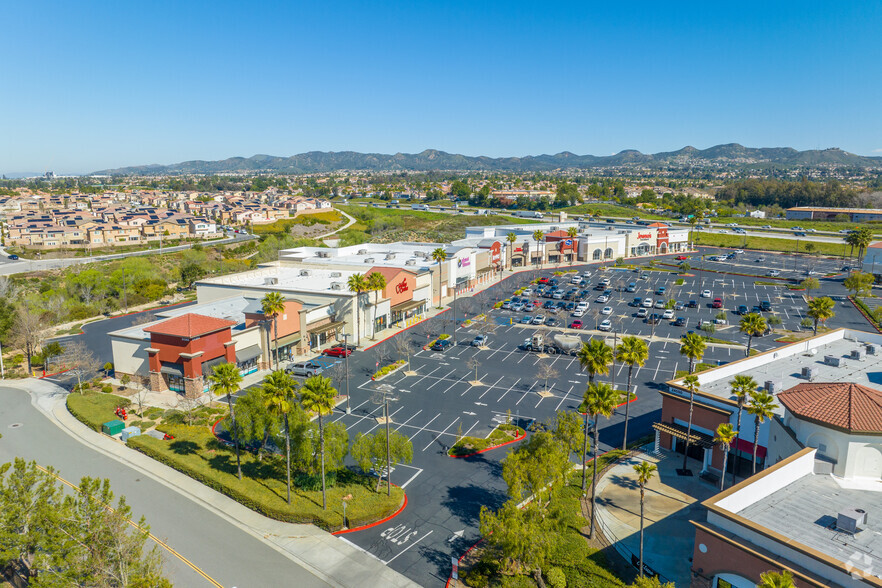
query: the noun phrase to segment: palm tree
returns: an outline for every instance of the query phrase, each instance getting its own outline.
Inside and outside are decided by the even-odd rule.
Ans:
[[[278,316],[285,312],[285,298],[280,292],[270,292],[265,295],[261,301],[262,309],[264,316],[272,320],[274,329],[275,351],[275,367],[278,371],[279,365],[278,336]]]
[[[751,397],[751,401],[747,408],[748,414],[754,415],[755,421],[755,429],[752,465],[752,474],[756,473],[757,448],[760,425],[767,419],[771,419],[777,406],[774,397],[769,393],[761,390],[755,392]]]
[[[643,366],[648,357],[648,347],[645,341],[633,336],[624,336],[616,350],[615,357],[617,361],[629,365],[625,398],[625,417],[622,449],[627,450],[627,436],[629,415],[632,375],[635,366]]]
[[[681,342],[680,353],[689,358],[689,373],[692,374],[694,372],[695,362],[702,359],[706,348],[706,344],[703,338],[699,335],[695,333],[689,333],[681,338]]]
[[[368,290],[368,284],[364,274],[357,273],[350,276],[347,280],[347,286],[350,291],[356,293],[355,301],[356,313],[356,330],[355,345],[358,346],[360,341],[360,299],[361,293]]]
[[[509,262],[510,270],[513,269],[513,249],[514,243],[517,238],[516,234],[513,232],[509,232],[506,237],[509,244]]]
[[[578,229],[575,227],[569,227],[566,232],[571,239],[575,239],[578,234]],[[571,254],[571,259],[570,261],[571,267],[577,256],[577,252]]]
[[[725,481],[727,464],[730,448],[733,440],[736,436],[737,432],[730,423],[721,423],[717,428],[715,437],[715,441],[721,445],[721,447],[724,452],[724,459],[722,468],[720,488],[721,492],[723,490]]]
[[[532,235],[537,243],[537,247],[539,254],[539,262],[541,267],[543,263],[543,249],[541,245],[541,241],[542,241],[544,237],[544,233],[541,229],[537,229]]]
[[[603,416],[609,419],[612,415],[620,400],[619,392],[615,391],[609,383],[598,383],[589,385],[584,396],[581,410],[592,415],[594,421],[593,436],[593,472],[591,496],[591,520],[589,538],[592,538],[595,525],[595,503],[597,472],[599,425],[596,418]],[[583,458],[583,472],[582,489],[584,493],[586,486],[586,465]]]
[[[686,471],[687,465],[688,453],[688,449],[690,442],[693,417],[694,401],[694,397],[699,385],[698,377],[693,374],[688,374],[683,381],[684,384],[690,392],[689,417],[686,438],[684,442],[685,446],[684,451],[683,465],[682,469]]]
[[[796,588],[793,578],[792,572],[785,570],[781,573],[770,571],[765,572],[760,575],[760,582],[757,586],[757,588]]]
[[[443,248],[439,247],[432,251],[431,258],[438,263],[438,286],[439,300],[437,308],[441,308],[441,262],[446,261],[447,255]]]
[[[584,342],[577,355],[578,360],[582,369],[588,372],[590,385],[594,382],[595,375],[599,374],[604,375],[609,374],[609,366],[612,364],[614,357],[612,348],[601,339],[592,339],[585,343]]]
[[[332,387],[330,378],[315,375],[305,381],[301,389],[301,406],[308,412],[316,413],[318,416],[320,439],[321,467],[323,510],[326,510],[325,451],[322,416],[332,412],[334,405],[334,399],[338,391]]]
[[[639,464],[635,464],[633,468],[637,475],[638,482],[640,489],[640,532],[639,555],[639,572],[641,579],[644,575],[643,555],[644,533],[644,509],[645,487],[648,482],[652,479],[653,475],[657,468],[656,466],[645,461],[641,461]]]
[[[821,297],[819,298],[814,298],[808,301],[808,308],[807,315],[813,319],[813,334],[816,335],[819,323],[823,323],[835,316],[834,308],[835,304],[831,298],[827,297]]]
[[[379,292],[383,291],[387,285],[386,279],[384,275],[378,272],[373,272],[367,276],[367,286],[369,290],[373,291],[375,295],[374,309],[374,328],[372,328],[372,340],[375,339],[376,315],[376,310],[378,303]]]
[[[745,375],[736,375],[730,384],[732,392],[736,399],[738,408],[736,428],[736,441],[735,445],[737,450],[740,443],[740,437],[742,414],[745,402],[757,389],[757,384],[753,377]],[[733,467],[733,477],[732,482],[734,486],[736,473],[738,471],[740,462],[736,462],[735,467]]]
[[[752,344],[752,338],[762,334],[767,330],[768,326],[764,317],[756,313],[751,313],[746,315],[740,320],[739,327],[740,331],[748,336],[747,356],[749,356]]]
[[[242,474],[238,438],[238,434],[232,402],[232,395],[239,391],[242,380],[241,374],[237,366],[231,363],[222,363],[213,367],[211,375],[209,375],[210,387],[211,392],[216,395],[226,395],[229,409],[231,424],[231,431],[233,436],[237,465],[237,473],[240,481],[242,478]]]
[[[266,377],[262,386],[266,399],[266,408],[268,413],[276,419],[282,418],[284,425],[286,465],[287,489],[287,503],[291,505],[291,478],[289,413],[292,409],[296,387],[296,383],[291,376],[282,370],[276,370]]]
[[[874,234],[868,227],[862,227],[847,236],[852,238],[853,245],[858,247],[858,259],[862,260],[864,251],[874,239]],[[848,242],[848,238],[846,238],[846,242]]]

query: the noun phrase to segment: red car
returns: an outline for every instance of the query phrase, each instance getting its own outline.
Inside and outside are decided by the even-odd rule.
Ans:
[[[538,280],[539,285],[540,284],[546,284],[549,282],[549,278],[545,277],[543,277]]]
[[[583,328],[583,324],[582,321],[578,320],[574,320],[569,326],[569,328],[574,329],[579,329]]]
[[[721,308],[722,308],[723,304],[721,298],[715,298],[712,303],[712,308],[716,309]]]
[[[349,349],[341,346],[342,347],[334,347],[327,349],[322,352],[325,355],[332,357],[347,357],[353,352]]]
[[[680,255],[679,257],[678,255],[675,259],[679,261],[683,261],[688,259],[688,257],[684,255]]]

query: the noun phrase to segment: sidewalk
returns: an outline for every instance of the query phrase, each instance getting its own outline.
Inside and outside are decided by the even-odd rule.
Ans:
[[[79,442],[130,467],[211,510],[234,525],[270,546],[327,583],[341,587],[369,586],[376,587],[417,587],[416,583],[387,567],[377,559],[347,542],[343,541],[312,525],[286,523],[266,518],[227,497],[119,442],[88,428],[69,413],[65,405],[66,391],[45,380],[28,379],[24,380],[6,380],[4,385],[27,391],[31,396],[33,404],[61,429]]]

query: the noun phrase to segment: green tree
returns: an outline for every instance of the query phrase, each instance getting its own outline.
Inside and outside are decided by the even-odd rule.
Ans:
[[[635,366],[642,367],[648,359],[648,344],[643,340],[633,336],[625,336],[616,349],[615,356],[616,361],[628,365],[628,369],[627,384],[625,396],[625,414],[622,449],[627,450],[627,439],[629,415],[631,387],[633,371]]]
[[[808,306],[807,315],[812,320],[814,335],[817,335],[818,323],[824,323],[835,316],[834,308],[835,304],[831,298],[827,297],[815,298],[808,301]]]
[[[760,582],[757,586],[757,588],[796,588],[793,578],[793,574],[788,570],[784,570],[783,572],[779,573],[772,571],[763,572],[760,576]]]
[[[593,471],[591,495],[591,520],[589,538],[593,537],[595,522],[595,517],[598,450],[599,424],[597,420],[600,415],[610,419],[620,401],[620,395],[607,383],[592,384],[588,386],[584,396],[581,409],[591,415],[594,421],[593,436]],[[582,489],[584,493],[586,486],[586,474],[585,463],[583,460],[583,468]]]
[[[509,496],[519,503],[529,497],[543,513],[550,503],[552,497],[566,482],[567,475],[571,469],[569,458],[569,446],[549,432],[537,432],[521,443],[518,449],[508,454],[502,461],[502,477],[507,483]]]
[[[549,425],[554,438],[561,442],[568,448],[570,453],[574,453],[578,454],[583,436],[583,425],[579,417],[575,412],[565,411],[558,411]]]
[[[269,416],[277,422],[281,420],[283,424],[282,430],[285,440],[286,478],[287,502],[291,505],[291,459],[289,415],[293,409],[296,390],[296,383],[289,374],[281,370],[276,370],[266,377],[262,386],[264,405]]]
[[[355,293],[356,323],[356,328],[355,345],[358,346],[360,341],[360,329],[361,325],[360,316],[360,300],[361,294],[369,289],[367,280],[363,274],[358,273],[350,276],[347,280],[347,286],[350,291]]]
[[[724,490],[728,457],[732,442],[736,437],[738,433],[730,423],[720,423],[716,429],[715,442],[719,444],[724,453],[724,460],[722,468],[720,483],[720,490]]]
[[[377,474],[377,483],[375,491],[379,492],[383,477],[379,472],[386,467],[387,449],[392,468],[400,463],[405,464],[411,463],[413,456],[413,446],[408,437],[395,430],[390,430],[388,445],[385,431],[380,430],[373,434],[358,433],[355,438],[351,450],[351,454],[357,465],[366,474],[370,474],[372,468]]]
[[[437,308],[441,308],[441,276],[442,272],[441,263],[447,259],[447,253],[443,248],[439,247],[432,251],[431,256],[432,260],[438,263],[438,295],[439,299]],[[450,277],[448,277],[448,285],[450,281]],[[457,286],[454,282],[454,288]]]
[[[689,359],[689,373],[692,374],[694,372],[695,362],[702,359],[706,349],[706,343],[700,336],[694,333],[689,333],[681,338],[680,353]]]
[[[872,274],[860,272],[853,272],[843,281],[843,285],[847,290],[851,291],[853,296],[864,295],[868,294],[871,290],[875,280],[874,276]]]
[[[379,293],[383,291],[386,288],[387,284],[385,276],[381,273],[377,272],[372,272],[367,277],[367,284],[369,289],[374,292],[375,297],[374,308],[376,309],[378,305],[378,299]],[[375,341],[376,310],[375,311],[375,324],[371,331],[371,339]]]
[[[49,362],[51,358],[59,356],[63,354],[65,350],[59,341],[52,341],[42,346],[42,355],[44,371],[49,372]]]
[[[279,369],[278,331],[278,317],[285,312],[285,297],[279,292],[269,292],[261,299],[261,305],[264,316],[272,321],[273,325],[274,333],[275,369]]]
[[[179,270],[180,276],[180,281],[187,289],[191,289],[196,281],[202,278],[206,273],[202,265],[192,262],[182,265]]]
[[[517,238],[516,234],[514,232],[510,232],[506,235],[506,239],[509,244],[509,268],[512,269],[513,267],[513,262],[514,244]]]
[[[684,442],[684,456],[682,469],[687,469],[688,450],[690,443],[693,419],[694,403],[694,397],[695,393],[698,389],[699,383],[698,376],[691,373],[683,378],[683,385],[688,389],[690,393],[689,414],[686,438]]]
[[[231,421],[230,428],[233,437],[237,463],[237,474],[240,481],[242,476],[238,432],[232,402],[232,395],[239,391],[242,377],[237,366],[230,363],[222,363],[213,367],[212,372],[209,376],[210,388],[211,392],[217,396],[226,396]]]
[[[753,377],[741,374],[735,376],[730,383],[730,387],[737,404],[736,442],[735,443],[737,449],[740,443],[740,435],[743,409],[746,402],[759,387]],[[733,472],[732,481],[734,486],[738,462],[736,462]]]
[[[451,185],[451,194],[459,199],[464,199],[468,198],[471,193],[471,191],[467,183],[461,180],[455,180]]]
[[[266,408],[266,395],[262,386],[248,388],[245,395],[238,397],[235,404],[235,409],[237,424],[237,431],[242,442],[258,444],[257,457],[258,461],[262,461],[269,439],[275,435],[279,425]]]
[[[644,511],[645,489],[647,483],[652,479],[653,475],[657,468],[656,466],[645,461],[641,461],[640,463],[633,465],[633,469],[637,475],[638,484],[640,489],[640,528],[639,551],[639,573],[640,577],[644,577],[644,552],[643,548],[644,542]]]
[[[751,313],[742,317],[739,323],[739,330],[748,336],[748,344],[746,353],[749,357],[752,344],[752,340],[754,336],[762,335],[768,328],[766,321],[762,316],[756,313]]]
[[[326,492],[325,459],[325,443],[323,423],[323,416],[331,413],[334,407],[334,401],[337,391],[331,386],[331,379],[316,375],[305,380],[301,390],[301,405],[305,411],[318,415],[321,460],[322,497],[323,503],[323,510],[327,510]]]
[[[747,412],[754,417],[754,442],[752,462],[752,474],[756,473],[757,448],[760,425],[767,419],[771,419],[777,406],[772,395],[764,391],[760,390],[753,393],[750,403],[747,407]]]
[[[818,279],[813,277],[808,277],[801,282],[800,286],[807,291],[807,296],[811,297],[811,291],[816,290],[820,288],[820,283]]]
[[[543,264],[544,254],[542,243],[545,235],[541,229],[537,229],[533,234],[533,238],[537,243],[537,249],[539,253],[539,258],[540,268]]]

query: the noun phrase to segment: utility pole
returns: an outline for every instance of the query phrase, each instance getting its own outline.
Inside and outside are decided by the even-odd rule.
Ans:
[[[125,274],[125,270],[124,268],[122,269],[123,287],[124,305],[126,314],[128,312],[127,301],[126,280]]]

